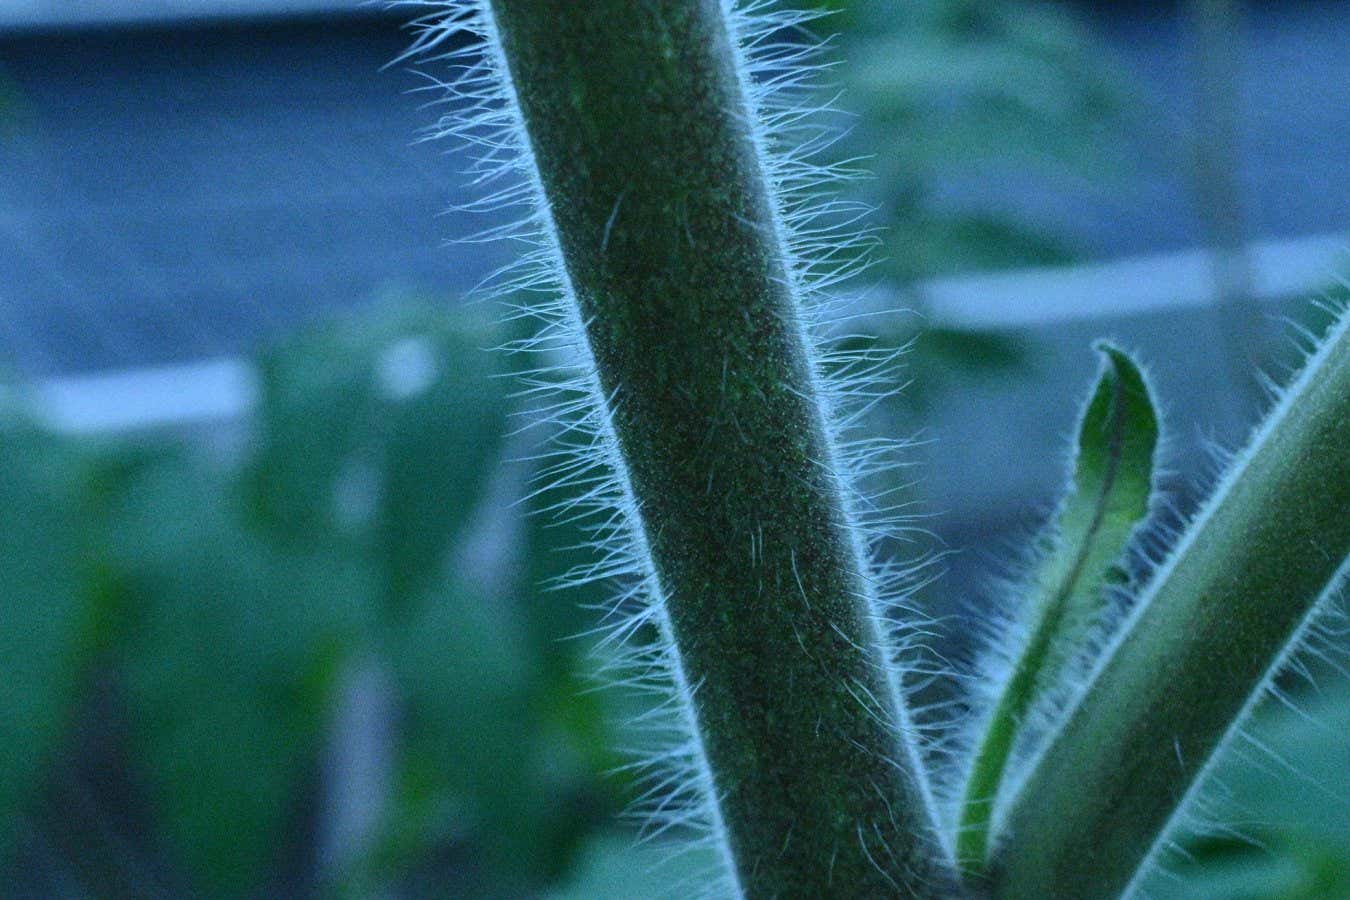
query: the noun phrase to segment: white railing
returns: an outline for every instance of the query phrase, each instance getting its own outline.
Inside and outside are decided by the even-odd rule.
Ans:
[[[1189,251],[1062,268],[1030,269],[1001,273],[968,275],[932,281],[918,286],[931,322],[983,328],[1038,328],[1069,322],[1204,306],[1213,302],[1213,283],[1204,251]],[[33,393],[40,414],[56,429],[70,434],[109,433],[230,421],[248,414],[257,396],[256,380],[251,364],[235,357],[174,365],[50,379],[34,386]],[[1350,232],[1254,244],[1250,250],[1254,283],[1258,298],[1271,301],[1314,293],[1348,270]]]
[[[1011,272],[965,276],[933,282],[920,288],[935,319],[954,326],[1001,328],[1036,327],[1058,322],[1118,315],[1139,314],[1204,305],[1215,301],[1211,254],[1201,249],[1060,268],[1019,269]],[[1350,256],[1350,231],[1289,240],[1258,242],[1249,247],[1253,292],[1258,299],[1275,300],[1307,294],[1328,286],[1339,275],[1344,278]]]

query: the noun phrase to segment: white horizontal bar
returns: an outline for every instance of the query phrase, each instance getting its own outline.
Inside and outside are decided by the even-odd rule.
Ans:
[[[63,432],[80,434],[117,432],[236,419],[246,414],[255,404],[258,391],[255,372],[249,363],[233,357],[178,365],[117,371],[89,376],[54,378],[34,385],[33,396],[39,415],[52,427]]]
[[[1003,329],[1040,326],[1062,321],[1135,314],[1209,304],[1215,300],[1211,255],[1202,249],[1060,268],[1042,268],[955,277],[929,282],[918,289],[932,321],[953,326]],[[1347,272],[1350,255],[1350,232],[1255,243],[1249,249],[1255,296],[1265,300],[1283,299],[1325,288]]]
[[[1030,269],[936,280],[919,286],[930,323],[962,327],[1009,329],[1205,305],[1214,299],[1207,254],[1200,250],[1062,268]],[[233,419],[247,414],[257,397],[256,378],[249,362],[228,358],[184,364],[47,380],[34,388],[39,410],[53,427],[68,433],[105,433]],[[1293,240],[1265,242],[1251,246],[1253,276],[1259,298],[1273,301],[1317,291],[1345,272],[1350,234],[1333,234]]]

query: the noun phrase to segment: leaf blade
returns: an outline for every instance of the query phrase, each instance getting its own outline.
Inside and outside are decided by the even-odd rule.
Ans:
[[[1080,420],[1070,490],[1048,527],[1050,549],[1029,586],[1029,636],[996,703],[975,755],[962,803],[957,857],[969,873],[979,874],[987,861],[989,828],[995,799],[1004,780],[1022,725],[1037,700],[1057,681],[1102,607],[1102,598],[1137,528],[1149,512],[1155,456],[1160,433],[1157,413],[1144,373],[1125,351],[1105,341],[1094,345],[1104,359],[1098,378]]]
[[[73,496],[76,460],[65,447],[26,423],[0,421],[0,657],[6,662],[4,685],[0,692],[0,856],[5,855],[34,790],[74,711],[82,668],[89,606],[80,577],[80,525]]]

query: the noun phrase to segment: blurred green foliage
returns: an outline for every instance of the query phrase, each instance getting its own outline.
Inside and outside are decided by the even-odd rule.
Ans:
[[[80,651],[87,639],[88,613],[79,598],[85,587],[80,555],[81,536],[75,462],[64,448],[51,446],[39,431],[8,416],[0,424],[0,563],[4,572],[0,603],[0,658],[6,661],[5,685],[0,691],[0,841],[8,843],[21,821],[6,812],[20,809],[26,789],[39,777],[62,730],[67,727],[78,680]]]
[[[865,156],[871,193],[883,220],[885,274],[902,282],[953,272],[1068,262],[1076,254],[1063,239],[1028,225],[1023,215],[993,207],[960,208],[942,200],[943,187],[974,175],[986,186],[1004,178],[1033,178],[1046,185],[1123,180],[1131,171],[1120,141],[1136,106],[1125,77],[1113,67],[1087,28],[1062,6],[1013,0],[920,0],[899,4],[835,0],[839,14],[826,22],[842,25],[839,54],[849,62],[839,73],[846,91],[843,105],[859,115],[848,148]]]
[[[1216,833],[1193,832],[1182,837],[1183,860],[1173,863],[1169,874],[1159,874],[1144,888],[1157,897],[1167,895],[1180,884],[1189,896],[1238,900],[1327,900],[1350,897],[1350,740],[1350,696],[1344,672],[1319,668],[1317,679],[1334,690],[1308,690],[1306,684],[1290,708],[1270,700],[1222,759],[1213,777],[1217,791],[1201,815],[1223,827]]]
[[[1002,181],[1033,181],[1044,186],[1125,184],[1138,174],[1121,138],[1139,124],[1140,101],[1084,23],[1062,5],[1013,0],[916,0],[900,4],[834,0],[817,30],[836,33],[832,55],[848,62],[833,73],[844,93],[840,105],[856,116],[848,122],[848,138],[828,151],[836,159],[854,158],[867,174],[853,190],[877,210],[872,222],[881,238],[872,274],[908,308],[924,312],[923,280],[965,272],[1071,263],[1078,255],[1073,243],[1005,203],[963,200],[962,184],[978,183],[984,196]],[[941,321],[920,318],[881,324],[882,338],[911,346],[905,360],[914,386],[903,394],[900,430],[913,430],[913,415],[942,393],[948,372],[1006,378],[1027,373],[1032,350],[1019,335],[954,327]]]
[[[267,896],[648,897],[697,877],[699,859],[658,866],[665,853],[608,827],[624,793],[615,723],[625,698],[591,690],[588,630],[603,596],[546,587],[583,557],[584,529],[536,514],[561,498],[547,490],[522,505],[523,517],[492,515],[525,493],[529,473],[501,462],[535,455],[534,434],[514,437],[504,357],[480,352],[505,337],[476,312],[397,304],[298,336],[258,359],[258,404],[242,454],[207,453],[196,441],[140,436],[113,442],[57,437],[8,401],[0,403],[0,655],[8,664],[0,700],[0,841],[16,896]],[[1056,5],[1001,1],[921,0],[896,5],[836,0],[847,107],[862,114],[842,154],[868,153],[866,191],[880,208],[886,241],[881,277],[895,288],[950,271],[1068,261],[1074,248],[998,210],[955,210],[941,202],[941,185],[974,171],[1032,170],[1049,179],[1117,171],[1116,136],[1131,99],[1084,31]],[[1298,898],[1350,896],[1350,815],[1344,805],[1348,692],[1335,680],[1307,718],[1272,707],[1254,729],[1292,768],[1232,760],[1222,778],[1250,807],[1219,810],[1262,843],[1189,837],[1191,859],[1159,896]],[[368,831],[337,855],[321,849],[336,792],[329,754],[355,672],[380,672],[392,760]],[[1016,336],[887,321],[877,331],[881,347],[915,343],[907,360],[928,392],[955,368],[1007,379],[1029,367],[1032,353]]]
[[[81,442],[45,432],[11,405],[0,420],[0,565],[6,573],[0,632],[10,670],[0,701],[0,790],[10,863],[20,875],[38,865],[39,846],[59,847],[72,896],[260,895],[526,897],[553,889],[559,897],[654,896],[676,884],[696,885],[708,859],[675,859],[661,846],[639,846],[609,825],[625,791],[624,780],[602,774],[621,766],[615,721],[624,697],[591,690],[587,641],[572,639],[594,623],[593,597],[544,588],[577,561],[583,530],[539,516],[501,516],[504,505],[525,492],[526,471],[513,486],[504,457],[533,455],[532,438],[512,437],[503,357],[482,351],[501,337],[474,313],[401,304],[300,336],[262,357],[254,430],[239,457],[205,454],[190,441]],[[1347,696],[1343,690],[1311,702],[1306,717],[1271,709],[1255,728],[1256,742],[1274,748],[1290,772],[1258,759],[1230,762],[1222,779],[1247,807],[1221,808],[1221,820],[1262,824],[1243,829],[1265,848],[1238,839],[1188,838],[1192,861],[1178,870],[1192,896],[1330,897],[1350,886],[1350,819],[1336,785],[1344,785]],[[368,832],[332,862],[319,847],[345,787],[325,761],[343,736],[334,732],[352,674],[373,666],[385,676],[390,766]],[[60,785],[91,755],[103,754],[102,770],[124,768],[122,791],[80,799]],[[38,880],[18,896],[44,896],[53,882]],[[539,510],[559,499],[545,490],[529,503]],[[106,746],[108,732],[126,735],[122,750]]]
[[[137,785],[143,788],[157,834],[125,834],[131,845],[165,843],[179,871],[168,879],[214,896],[252,896],[276,881],[296,843],[319,838],[327,773],[321,764],[347,672],[371,660],[388,675],[395,744],[388,803],[359,857],[308,878],[339,895],[429,877],[424,896],[440,896],[453,876],[456,896],[518,896],[536,891],[568,871],[584,837],[611,817],[621,781],[601,781],[600,772],[618,765],[603,696],[581,691],[586,643],[565,641],[583,628],[580,598],[546,590],[550,549],[583,541],[574,528],[550,528],[540,516],[504,516],[486,561],[456,564],[485,515],[510,503],[499,492],[510,407],[495,328],[470,313],[402,305],[298,337],[261,358],[255,430],[241,461],[223,461],[171,440],[113,445],[59,439],[10,411],[0,432],[0,559],[7,572],[1,634],[12,668],[1,711],[0,802],[7,811],[43,802],[40,773],[56,756],[86,753],[61,741],[76,715],[125,719]],[[76,701],[91,680],[115,682],[114,698],[91,710]],[[516,543],[543,561],[489,573]],[[75,873],[92,894],[113,859]],[[44,815],[42,827],[62,829],[65,816]]]

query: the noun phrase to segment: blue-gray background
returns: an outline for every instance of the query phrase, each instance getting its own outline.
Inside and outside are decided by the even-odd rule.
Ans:
[[[641,788],[627,770],[633,697],[588,691],[597,661],[585,638],[612,589],[544,590],[580,559],[576,527],[548,525],[553,492],[524,499],[542,427],[515,432],[539,416],[498,377],[512,362],[481,349],[521,336],[464,296],[511,248],[447,242],[493,224],[447,211],[468,200],[460,149],[417,139],[439,114],[425,78],[392,61],[408,43],[407,11],[320,0],[0,0],[0,655],[8,664],[0,716],[0,896],[637,897],[687,893],[689,867],[650,868],[667,846],[638,847],[616,815]],[[938,619],[933,649],[961,665],[990,604],[1010,601],[997,582],[1029,558],[1024,546],[1062,490],[1075,414],[1094,372],[1093,338],[1112,335],[1148,363],[1168,426],[1160,508],[1189,509],[1204,488],[1219,446],[1232,447],[1257,411],[1248,358],[1280,378],[1292,358],[1289,318],[1315,330],[1326,319],[1308,302],[1340,292],[1335,251],[1350,226],[1350,3],[1219,2],[1240,16],[1206,45],[1197,37],[1194,3],[835,0],[833,55],[850,137],[836,148],[875,173],[849,190],[876,208],[881,260],[857,285],[871,342],[912,348],[892,377],[909,387],[877,409],[866,428],[922,438],[909,468],[884,477],[923,513],[916,542],[883,544],[885,556],[941,558],[914,599]],[[1156,896],[1315,898],[1350,896],[1349,769],[1344,675],[1313,666],[1322,699],[1286,684],[1313,721],[1265,713],[1255,735],[1280,758],[1235,755],[1223,774],[1235,801],[1214,797],[1214,814],[1253,839],[1180,837],[1192,859]]]

